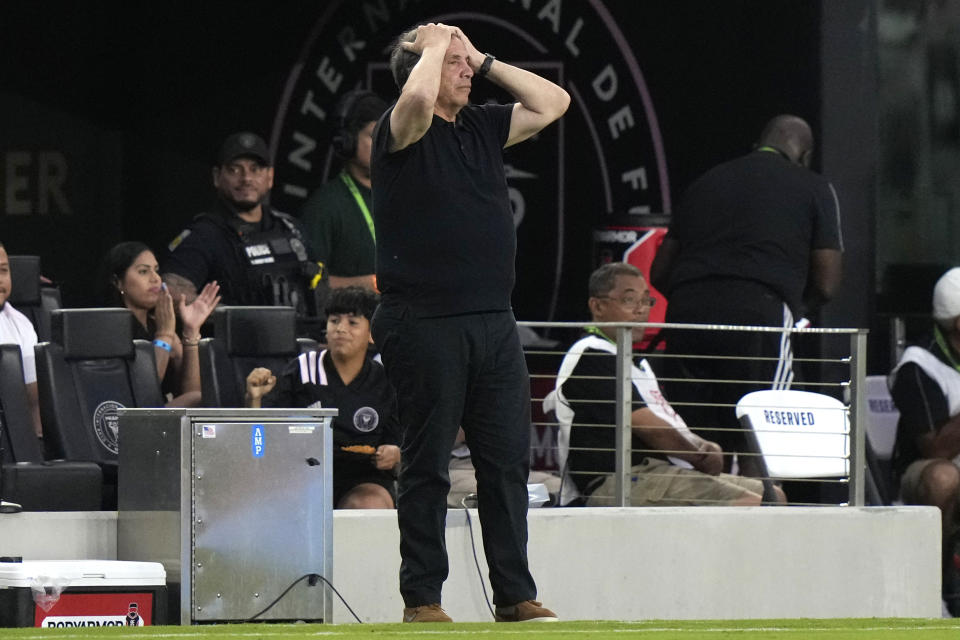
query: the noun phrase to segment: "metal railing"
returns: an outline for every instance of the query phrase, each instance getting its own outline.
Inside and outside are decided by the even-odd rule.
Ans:
[[[675,387],[679,384],[718,385],[733,384],[769,388],[771,380],[690,379],[661,377],[657,364],[671,358],[707,358],[744,359],[742,354],[679,354],[657,350],[641,353],[634,353],[633,328],[642,328],[650,334],[660,330],[679,331],[740,332],[790,334],[794,345],[794,367],[802,373],[791,387],[833,396],[842,402],[849,424],[847,459],[849,472],[846,476],[827,479],[808,479],[811,483],[834,484],[834,493],[844,496],[837,503],[858,506],[865,504],[865,488],[869,479],[866,468],[865,441],[866,397],[865,392],[867,329],[836,328],[784,329],[773,327],[654,323],[518,322],[522,326],[548,335],[565,334],[574,336],[588,326],[603,327],[606,333],[616,335],[616,405],[615,470],[616,486],[611,506],[630,506],[632,445],[631,415],[632,411],[631,367],[635,356],[642,355],[652,364],[661,384]],[[536,417],[547,391],[552,390],[558,367],[572,338],[553,346],[542,346],[547,340],[524,348],[531,373],[532,401]],[[534,427],[545,433],[554,432],[559,425],[551,414],[534,421]],[[697,433],[731,430],[725,426],[689,424]],[[682,417],[686,408],[697,406],[696,402],[672,402],[668,391],[667,398]],[[714,407],[734,408],[733,404],[713,404]],[[533,443],[542,447],[547,436]],[[747,430],[738,424],[733,430]],[[797,352],[798,343],[807,345]]]

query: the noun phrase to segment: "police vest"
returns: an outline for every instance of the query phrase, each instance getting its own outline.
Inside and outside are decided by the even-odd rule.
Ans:
[[[276,306],[292,306],[299,316],[316,315],[308,282],[316,272],[317,266],[309,261],[306,249],[298,230],[292,222],[283,216],[273,216],[274,225],[271,229],[238,234],[243,261],[252,297],[258,304]]]

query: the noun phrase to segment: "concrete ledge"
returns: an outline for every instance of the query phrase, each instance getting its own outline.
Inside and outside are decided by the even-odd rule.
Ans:
[[[931,507],[701,508],[623,508],[540,509],[530,511],[529,561],[543,601],[565,619],[705,619],[869,617],[940,617],[939,577],[940,513]],[[394,622],[400,619],[403,605],[397,589],[399,535],[394,511],[337,511],[334,515],[334,585],[364,622]],[[18,555],[26,559],[116,559],[116,513],[110,512],[13,513],[0,516],[0,555]],[[448,514],[447,543],[451,570],[444,588],[444,608],[458,621],[490,620],[471,550],[465,512],[456,509]],[[487,577],[476,511],[471,511],[481,571]],[[336,597],[333,622],[350,622],[353,618]]]
[[[528,557],[542,600],[564,619],[707,619],[871,617],[940,617],[940,512],[930,507],[702,508],[614,508],[530,510]],[[335,519],[334,584],[365,622],[399,621],[403,605],[397,590],[399,536],[394,512],[336,512]],[[443,606],[456,621],[490,621],[472,556],[464,512],[452,510],[448,515],[447,542],[451,574],[444,586]],[[476,512],[471,510],[482,573],[486,576]],[[334,622],[349,622],[350,614],[337,601],[334,611]]]
[[[117,513],[112,511],[66,512],[24,512],[13,514],[0,514],[0,556],[20,556],[25,560],[69,560],[84,559],[115,560],[117,556]]]

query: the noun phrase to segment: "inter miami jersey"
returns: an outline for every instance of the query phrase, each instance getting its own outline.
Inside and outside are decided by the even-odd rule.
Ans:
[[[388,382],[382,365],[368,357],[356,378],[348,385],[344,385],[328,351],[309,351],[290,362],[278,378],[277,386],[263,399],[262,407],[317,407],[338,409],[339,415],[333,419],[334,457],[338,457],[343,446],[392,444],[400,445],[400,433],[395,394]]]

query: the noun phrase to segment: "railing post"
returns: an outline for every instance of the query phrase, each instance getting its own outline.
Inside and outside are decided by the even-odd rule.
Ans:
[[[889,369],[892,370],[899,361],[906,347],[906,332],[905,321],[902,316],[895,316],[890,319],[890,346],[891,360],[889,364]]]
[[[866,330],[861,329],[851,336],[851,351],[850,374],[851,389],[850,404],[850,464],[849,505],[862,507],[865,503],[865,479],[866,467],[865,444],[866,394],[865,380],[866,374],[866,351],[867,341]]]
[[[616,446],[615,457],[616,489],[614,499],[615,506],[630,506],[632,443],[632,381],[631,377],[632,357],[632,329],[628,326],[617,327],[616,426]]]

